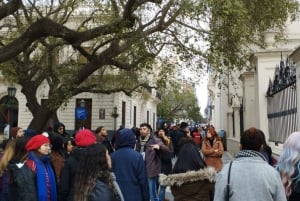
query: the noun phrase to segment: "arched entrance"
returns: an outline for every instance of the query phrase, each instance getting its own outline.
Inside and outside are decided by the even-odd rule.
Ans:
[[[19,105],[18,100],[14,97],[10,97],[6,95],[7,96],[2,97],[0,101],[0,132],[3,132],[6,125],[9,124],[13,126],[11,127],[14,127],[18,125],[18,111]]]

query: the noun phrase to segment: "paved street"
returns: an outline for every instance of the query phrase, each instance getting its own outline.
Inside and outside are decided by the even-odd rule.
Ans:
[[[224,165],[230,162],[233,158],[233,157],[229,152],[225,151],[222,157]],[[166,199],[170,200],[168,201],[173,201],[173,197],[169,187],[168,187],[166,191]]]

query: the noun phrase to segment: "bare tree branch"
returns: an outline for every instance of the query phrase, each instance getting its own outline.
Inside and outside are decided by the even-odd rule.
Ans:
[[[0,20],[12,14],[20,8],[22,3],[22,0],[13,0],[9,1],[9,2],[5,4],[5,3],[1,6],[0,7]]]

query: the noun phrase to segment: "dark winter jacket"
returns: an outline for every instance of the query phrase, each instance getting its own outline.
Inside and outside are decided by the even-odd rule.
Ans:
[[[37,201],[36,182],[36,174],[25,164],[19,169],[15,171],[17,172],[15,177],[18,187],[18,200],[15,201]]]
[[[184,130],[180,129],[179,130],[175,130],[171,132],[171,135],[170,135],[173,146],[174,151],[173,152],[173,153],[176,157],[178,153],[179,153],[180,145],[180,140],[188,135],[186,133]]]
[[[201,169],[197,171],[190,171],[185,173],[173,174],[168,175],[161,174],[159,179],[160,185],[169,186],[171,187],[171,190],[174,197],[174,201],[208,201],[212,200],[212,196],[214,192],[214,187],[216,176],[216,172],[214,168],[210,167],[209,168]]]
[[[84,150],[84,148],[76,148],[65,162],[61,172],[60,184],[58,188],[59,196],[59,201],[73,201],[74,189],[75,176],[77,171],[78,166]]]
[[[16,179],[18,176],[20,168],[17,166],[17,162],[12,160],[12,161],[9,162],[8,167],[7,176],[8,180],[7,193],[7,201],[15,201],[19,199],[18,196],[19,194],[18,189],[18,185],[16,181]]]
[[[112,166],[112,170],[116,176],[116,180],[123,194],[125,201],[150,201],[149,193],[147,177],[145,163],[141,154],[133,149],[135,146],[135,136],[131,129],[125,129],[127,128],[121,130],[117,135],[115,143],[116,143],[117,150],[111,154]]]
[[[101,201],[116,201],[113,195],[112,191],[109,187],[108,184],[105,183],[98,178],[96,181],[96,184],[94,188],[89,197],[88,201],[99,201],[99,198],[101,198]]]

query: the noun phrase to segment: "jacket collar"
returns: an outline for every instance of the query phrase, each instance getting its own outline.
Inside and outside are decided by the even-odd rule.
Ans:
[[[211,167],[206,167],[208,168],[201,169],[197,171],[189,171],[184,173],[172,174],[168,175],[160,174],[159,177],[159,181],[161,185],[166,186],[174,186],[172,185],[180,186],[185,183],[188,183],[200,181],[207,180],[211,182],[215,182],[217,173],[215,169]]]

